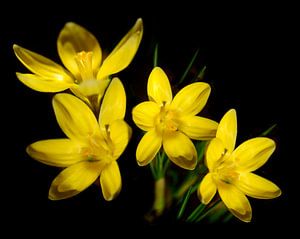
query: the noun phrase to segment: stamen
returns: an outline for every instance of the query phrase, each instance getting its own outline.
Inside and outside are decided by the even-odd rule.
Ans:
[[[94,79],[94,76],[92,66],[92,57],[93,53],[91,52],[87,52],[83,51],[79,53],[78,52],[75,58],[77,64],[82,80],[83,81],[90,80]]]

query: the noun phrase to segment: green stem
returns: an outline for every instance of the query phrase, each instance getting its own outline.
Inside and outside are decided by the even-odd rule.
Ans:
[[[156,216],[160,216],[163,212],[165,208],[165,178],[163,177],[155,181],[154,188],[154,194],[155,198],[154,199],[153,210]]]
[[[197,50],[194,54],[190,62],[185,71],[181,77],[178,83],[178,85],[182,83],[185,78],[190,70],[199,52],[199,49],[197,49]]]
[[[153,67],[159,66],[158,65],[158,44],[156,44],[155,47],[153,58]]]

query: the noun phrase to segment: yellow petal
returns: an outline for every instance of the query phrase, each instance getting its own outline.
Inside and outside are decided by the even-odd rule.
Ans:
[[[58,92],[63,91],[75,85],[75,84],[70,83],[62,81],[57,81],[56,79],[52,78],[47,78],[32,74],[26,74],[16,73],[17,76],[20,81],[31,89],[42,92]]]
[[[151,162],[154,158],[160,149],[162,144],[162,136],[158,134],[158,132],[154,129],[145,134],[142,138],[138,145],[136,153],[137,162],[139,166],[144,166]]]
[[[197,161],[197,153],[195,148],[191,140],[186,136],[182,133],[178,131],[174,131],[172,132],[168,132],[164,134],[163,141],[163,147],[168,157],[172,162],[181,167],[185,169],[192,170],[195,168]]]
[[[231,157],[236,163],[239,169],[239,170],[249,172],[253,171],[259,168],[266,163],[266,162],[272,154],[274,151],[276,146],[274,141],[268,138],[262,137],[258,137],[246,141],[236,148],[236,150],[232,153]]]
[[[29,155],[33,158],[43,163],[51,166],[62,167],[66,167],[76,163],[85,159],[85,158],[81,153],[81,145],[68,139],[52,139],[50,140],[46,140],[38,141],[28,146],[26,150]]]
[[[160,106],[166,104],[170,104],[172,100],[172,92],[169,80],[167,76],[163,70],[159,67],[155,67],[150,74],[148,81],[147,88],[147,89],[149,100],[153,101],[160,105]]]
[[[222,141],[220,140],[221,139],[215,138],[211,140],[207,148],[205,155],[205,162],[210,171],[210,172],[214,171],[215,166],[217,162],[221,162],[223,159],[223,157],[225,152],[225,148]]]
[[[114,159],[118,159],[125,149],[131,137],[132,131],[129,125],[123,120],[116,120],[109,126],[110,136],[110,138],[114,147],[113,148],[113,157]]]
[[[235,216],[241,220],[245,222],[250,222],[252,217],[252,211],[251,206],[248,200],[244,194],[234,186],[230,184],[222,183],[224,182],[219,182],[218,185],[218,191],[222,200],[231,213]]]
[[[61,93],[55,95],[52,102],[57,121],[64,133],[72,140],[82,142],[87,142],[87,136],[100,135],[100,129],[97,120],[92,112],[88,106],[76,97],[70,94]]]
[[[199,199],[200,199],[203,204],[208,204],[212,199],[216,193],[217,187],[214,181],[211,173],[208,173],[203,179],[200,184],[198,188],[197,194]]]
[[[104,199],[108,201],[112,200],[118,195],[121,190],[122,183],[120,171],[118,165],[116,161],[113,161],[113,162],[106,166],[103,170],[100,176],[100,182]]]
[[[105,125],[109,125],[110,124],[115,120],[123,119],[125,115],[126,107],[126,96],[125,91],[123,85],[119,79],[118,78],[114,78],[111,82],[104,96],[101,107],[99,117],[99,123],[102,129],[105,129]]]
[[[197,116],[189,116],[185,117],[182,117],[180,121],[179,130],[186,134],[189,138],[197,140],[207,140],[215,137],[218,125],[218,123],[212,120],[205,118]]]
[[[160,107],[154,102],[150,101],[146,101],[139,104],[133,108],[132,113],[134,123],[141,129],[145,131],[149,131],[154,128],[156,118],[160,111]]]
[[[103,62],[103,63],[97,75],[97,79],[102,79],[108,76],[119,72],[127,67],[131,62],[137,51],[141,41],[143,33],[143,24],[142,19],[138,19],[135,24],[132,28],[122,39],[114,49]]]
[[[31,71],[41,77],[43,77],[47,79],[52,79],[53,82],[56,81],[60,83],[62,82],[70,84],[74,83],[73,79],[69,74],[63,67],[49,59],[43,56],[33,52],[14,44],[13,47],[15,53],[18,59]]]
[[[206,103],[208,99],[210,92],[211,88],[210,87],[207,83],[200,82],[196,82],[189,85],[180,90],[176,95],[173,100],[171,104],[171,108],[180,112],[185,115],[195,115],[197,114],[202,110]]]
[[[68,198],[76,195],[81,192],[87,188],[97,179],[100,174],[102,169],[102,165],[97,162],[80,162],[69,167],[63,170],[53,181],[50,188],[49,193],[49,199],[54,200],[58,200]]]
[[[92,52],[92,68],[95,75],[96,75],[101,63],[102,55],[100,46],[96,38],[87,30],[81,26],[77,24],[72,22],[68,22],[64,26],[59,35],[57,42],[57,46],[59,55],[63,63],[66,67],[75,77],[80,79],[80,73],[77,64],[75,60],[77,53],[83,52]]]
[[[237,122],[236,111],[233,109],[231,109],[224,115],[219,124],[219,126],[216,135],[217,138],[221,139],[224,145],[228,152],[229,153],[230,153],[234,150],[235,146],[236,139],[237,133]]]
[[[275,184],[268,180],[252,173],[241,173],[238,180],[234,183],[242,192],[249,196],[260,199],[271,199],[277,197],[281,195],[281,191],[278,186],[275,185]]]

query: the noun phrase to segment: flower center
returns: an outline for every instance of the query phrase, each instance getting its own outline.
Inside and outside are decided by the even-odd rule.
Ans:
[[[75,60],[77,64],[79,72],[80,72],[81,80],[79,84],[79,88],[81,93],[86,96],[90,96],[97,95],[100,93],[101,87],[101,82],[95,78],[93,71],[92,64],[92,58],[93,54],[92,52],[88,52],[82,51],[82,52],[76,54]]]
[[[162,131],[166,130],[171,131],[176,131],[178,128],[179,124],[177,120],[177,113],[173,110],[168,109],[168,107],[164,101],[163,104],[160,109],[160,112],[157,117],[157,123],[158,129]]]
[[[221,157],[216,163],[216,165],[213,171],[213,175],[216,180],[220,180],[221,181],[228,184],[232,184],[233,182],[239,178],[239,174],[236,170],[236,165],[234,161],[229,159],[229,155],[230,156],[226,149],[225,150]]]

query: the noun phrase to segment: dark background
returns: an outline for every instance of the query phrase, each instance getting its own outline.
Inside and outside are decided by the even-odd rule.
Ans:
[[[250,199],[253,210],[253,219],[250,225],[271,226],[266,231],[273,227],[282,228],[291,224],[291,212],[299,209],[291,207],[292,195],[292,169],[295,161],[300,160],[291,153],[291,134],[296,125],[287,119],[297,109],[291,92],[295,86],[295,76],[291,77],[292,65],[291,61],[294,15],[290,12],[291,7],[278,5],[212,6],[207,6],[201,2],[184,5],[168,5],[164,6],[154,3],[144,3],[120,6],[117,3],[97,6],[90,3],[82,5],[65,5],[47,2],[34,5],[9,4],[1,10],[9,14],[1,16],[0,51],[1,83],[1,119],[3,136],[1,173],[2,181],[1,204],[7,226],[22,226],[30,232],[38,226],[50,230],[68,230],[75,225],[99,225],[127,225],[142,228],[149,228],[142,218],[152,205],[152,179],[148,168],[136,166],[135,151],[139,138],[136,133],[119,162],[123,181],[123,188],[118,198],[111,202],[107,202],[103,199],[99,188],[92,186],[74,198],[60,201],[48,201],[48,192],[51,182],[60,170],[47,166],[33,160],[24,151],[28,144],[42,139],[64,137],[56,122],[51,103],[52,94],[35,92],[18,81],[14,72],[28,72],[16,58],[11,47],[14,43],[41,54],[61,64],[56,49],[56,40],[59,32],[66,22],[73,21],[90,30],[98,39],[103,49],[110,51],[131,27],[139,16],[144,20],[144,36],[136,57],[127,69],[118,74],[125,86],[128,94],[135,95],[128,98],[127,121],[131,122],[130,113],[132,107],[145,99],[147,79],[152,67],[152,57],[155,44],[159,43],[158,63],[167,73],[172,82],[176,84],[196,49],[200,50],[194,67],[188,77],[192,78],[194,71],[207,64],[207,73],[204,80],[212,86],[212,93],[202,115],[218,121],[229,108],[236,108],[238,118],[238,144],[249,138],[257,136],[273,124],[278,125],[269,136],[277,142],[277,149],[268,162],[256,173],[273,181],[281,188],[283,193],[281,197],[271,200]],[[160,220],[159,225],[177,225],[173,219]],[[242,223],[234,219],[229,225],[241,225],[247,231],[251,230]]]

